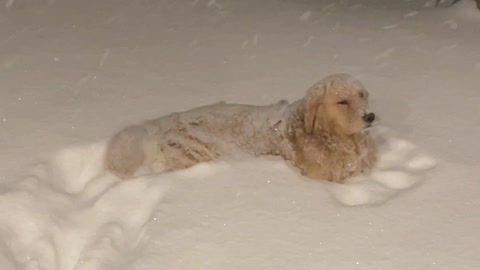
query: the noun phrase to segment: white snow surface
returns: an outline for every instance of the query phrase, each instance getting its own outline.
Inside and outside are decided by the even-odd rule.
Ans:
[[[479,269],[480,185],[479,103],[480,67],[480,12],[476,11],[474,1],[464,0],[449,8],[433,7],[435,1],[326,0],[322,1],[238,0],[103,0],[6,0],[0,6],[0,248],[0,269],[82,270],[105,269],[297,269],[413,269]],[[344,71],[358,77],[369,89],[372,109],[379,116],[381,124],[373,128],[381,146],[381,161],[374,173],[346,185],[309,180],[277,158],[263,158],[206,163],[181,171],[121,181],[102,170],[101,162],[106,140],[112,133],[129,124],[220,101],[254,104],[269,104],[282,99],[295,100],[302,97],[308,87],[326,75]]]

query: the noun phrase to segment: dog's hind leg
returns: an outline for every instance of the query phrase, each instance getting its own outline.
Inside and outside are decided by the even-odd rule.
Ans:
[[[126,178],[134,176],[138,169],[144,164],[146,157],[144,149],[144,143],[147,137],[147,132],[142,126],[133,126],[125,129],[114,135],[108,145],[105,155],[105,167],[107,170],[121,178]]]

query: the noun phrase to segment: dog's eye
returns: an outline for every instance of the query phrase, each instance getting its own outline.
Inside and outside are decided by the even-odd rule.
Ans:
[[[346,100],[342,100],[338,102],[337,103],[337,104],[344,105],[349,105],[348,101]]]
[[[361,99],[366,98],[368,97],[368,94],[366,90],[360,90],[359,93],[360,98],[363,98]]]

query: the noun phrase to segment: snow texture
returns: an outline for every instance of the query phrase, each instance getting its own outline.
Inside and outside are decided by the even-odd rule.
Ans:
[[[477,141],[480,128],[478,117],[480,60],[478,27],[480,16],[473,0],[463,0],[448,8],[431,0],[407,1],[347,0],[343,1],[165,0],[154,1],[140,0],[38,0],[5,0],[0,7],[0,234],[0,269],[78,270],[229,269],[324,269],[347,270],[353,269],[472,270],[480,267],[478,238],[480,198],[480,145]],[[171,113],[221,101],[259,105],[270,104],[282,99],[293,101],[302,97],[309,86],[326,75],[339,72],[350,73],[361,80],[369,90],[372,109],[381,120],[372,130],[381,142],[381,162],[372,175],[358,178],[346,185],[309,180],[278,158],[253,158],[201,164],[186,170],[121,181],[100,169],[106,138],[125,126]]]
[[[308,179],[303,179],[282,161],[265,159],[207,163],[199,164],[189,169],[147,177],[139,177],[123,182],[103,169],[102,164],[106,142],[99,142],[91,144],[71,146],[59,151],[48,162],[36,164],[31,170],[32,174],[5,187],[0,197],[0,213],[1,237],[11,259],[19,269],[82,269],[87,270],[114,269],[131,260],[135,261],[134,254],[141,250],[147,223],[157,219],[152,216],[159,207],[168,184],[180,183],[190,179],[197,181],[208,181],[211,177],[224,185],[230,175],[242,175],[245,168],[254,165],[259,170],[270,172],[277,170],[291,177],[280,180],[267,180],[272,186],[286,184],[295,188],[295,181],[302,185]],[[385,141],[381,145],[380,168],[370,176],[357,179],[351,184],[339,184],[308,180],[319,190],[326,188],[338,201],[347,205],[371,204],[384,202],[400,190],[410,187],[421,179],[420,174],[434,166],[434,161],[430,157],[416,152],[413,145],[404,140],[379,137]],[[238,187],[237,198],[242,192],[250,192],[255,183],[250,183],[252,187],[244,188]],[[247,184],[251,181],[239,179],[239,183]]]
[[[145,224],[150,221],[153,210],[163,196],[165,184],[152,178],[143,177],[120,183],[112,176],[103,172],[100,166],[104,148],[95,145],[76,146],[62,150],[54,156],[50,164],[36,164],[32,170],[32,174],[3,189],[0,199],[0,212],[1,236],[7,252],[18,269],[105,269],[123,263],[131,254],[131,250],[137,248],[143,240]]]

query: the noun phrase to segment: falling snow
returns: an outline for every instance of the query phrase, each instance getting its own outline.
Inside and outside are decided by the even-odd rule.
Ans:
[[[410,17],[412,17],[417,15],[420,13],[417,11],[413,11],[411,12],[410,12],[404,15],[405,18]]]
[[[304,21],[308,21],[312,14],[312,12],[311,11],[307,11],[305,12],[300,16],[300,20],[306,22]]]
[[[395,48],[389,48],[380,53],[375,56],[376,59],[378,60],[389,57],[391,55],[395,52]]]
[[[12,6],[15,2],[15,0],[6,0],[5,5],[5,6],[8,10],[11,6],[12,8]]]
[[[307,40],[306,41],[303,46],[306,47],[308,47],[314,39],[316,37],[312,36],[309,36]]]
[[[449,29],[456,30],[458,28],[458,24],[453,20],[448,20],[444,22],[444,24],[449,26],[451,28]]]
[[[264,0],[112,1],[66,0],[25,1],[5,0],[0,11],[0,68],[2,76],[0,83],[0,169],[0,242],[0,269],[98,270],[209,269],[329,269],[390,270],[477,269],[480,248],[476,239],[480,225],[480,184],[478,180],[479,148],[478,92],[480,64],[478,25],[480,17],[474,1],[464,0],[447,9],[448,1],[435,9],[435,1],[283,1]],[[373,135],[383,130],[379,164],[372,174],[346,185],[309,180],[279,159],[261,158],[202,164],[186,170],[119,181],[102,170],[103,153],[107,137],[120,128],[162,115],[220,101],[253,104],[269,104],[281,99],[292,101],[302,97],[309,86],[322,77],[333,72],[347,72],[359,77],[369,90],[371,108],[382,120],[372,130]],[[436,159],[437,167],[429,172]]]
[[[387,29],[385,30],[393,29],[398,27],[398,24],[392,24],[390,25],[386,25],[381,28],[383,29]]]
[[[110,54],[110,51],[112,51],[108,48],[107,48],[104,53],[103,53],[99,63],[99,66],[102,67],[104,65],[108,58]]]

